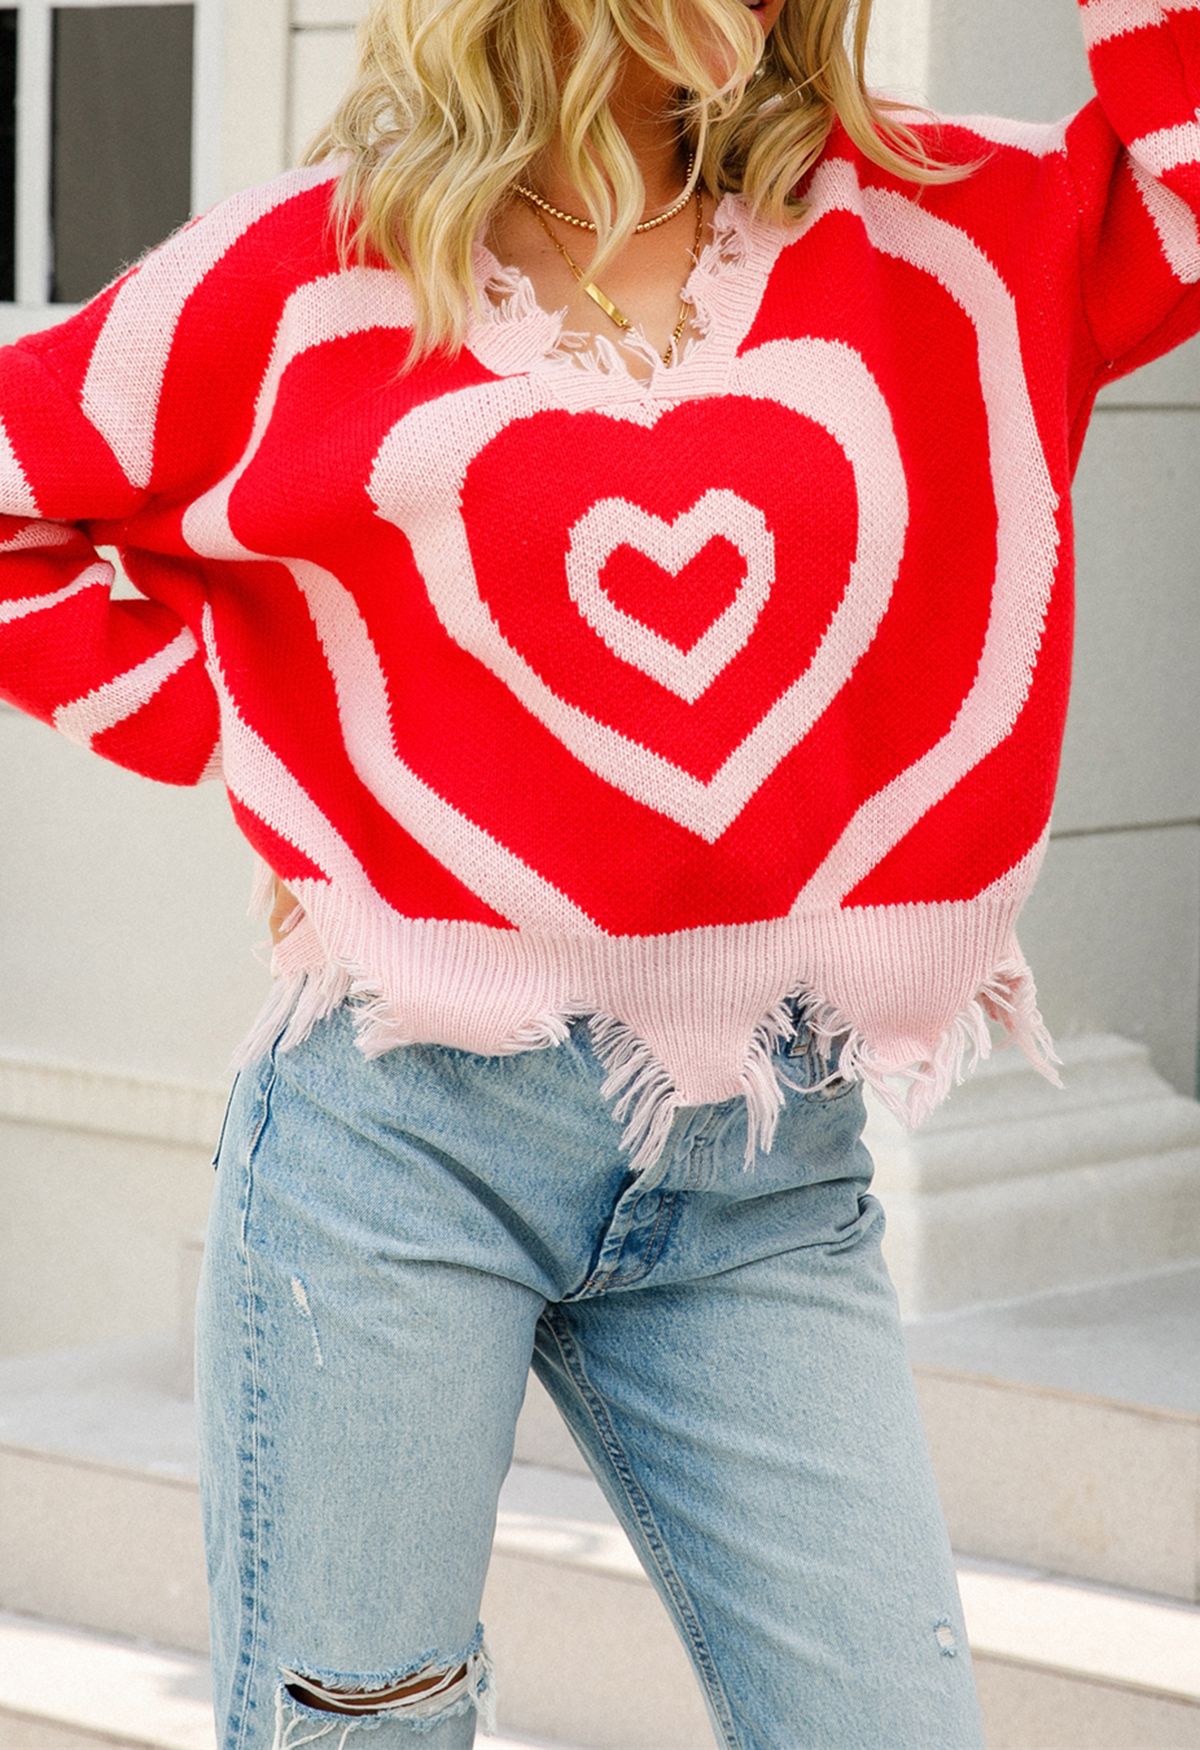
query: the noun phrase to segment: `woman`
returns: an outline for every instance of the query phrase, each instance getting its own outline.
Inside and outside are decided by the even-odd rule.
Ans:
[[[1070,482],[1097,389],[1200,330],[1200,10],[1189,4],[1080,4],[1096,97],[1054,125],[898,113],[863,84],[868,0],[846,45],[851,0],[523,1],[376,0],[362,28],[355,82],[302,165],[189,221],[67,321],[0,350],[4,446],[0,687],[6,697],[116,762],[168,783],[221,777],[261,868],[254,903],[271,914],[273,989],[238,1054],[221,1136],[197,1316],[197,1392],[216,1713],[222,1750],[422,1741],[449,1750],[495,1719],[496,1681],[479,1614],[501,1483],[532,1364],[625,1526],[691,1659],[717,1743],[746,1750],[979,1750],[982,1728],[953,1561],[913,1390],[864,1132],[864,1086],[915,1125],[990,1047],[990,1017],[1056,1085],[1055,1057],[1013,927],[1045,849],[1071,665]],[[101,538],[117,541],[144,600],[112,600]]]

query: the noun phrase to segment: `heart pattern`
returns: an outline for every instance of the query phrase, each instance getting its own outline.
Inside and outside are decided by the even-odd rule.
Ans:
[[[337,718],[338,752],[378,812],[359,838],[339,833],[362,799],[332,766],[321,799],[287,783],[247,722],[230,722],[230,767],[282,841],[314,848],[313,927],[365,989],[379,975],[369,1041],[375,1051],[425,1035],[506,1051],[559,1039],[566,1013],[598,1012],[610,1078],[642,1091],[631,1140],[649,1160],[678,1105],[745,1091],[755,1123],[769,1128],[776,1089],[760,1059],[783,982],[812,984],[824,1034],[848,1033],[847,1067],[875,1079],[915,1062],[925,1105],[942,1096],[986,1007],[1033,1053],[1046,1047],[1011,924],[1029,875],[1029,760],[1059,728],[1066,615],[1053,591],[1061,546],[1058,497],[1029,388],[1013,291],[973,237],[894,189],[861,183],[851,161],[832,157],[810,181],[815,214],[836,217],[824,257],[808,224],[802,274],[794,261],[769,302],[712,298],[716,340],[642,392],[541,363],[543,332],[536,310],[497,325],[493,345],[466,355],[452,387],[422,399],[419,385],[372,399],[355,487],[362,523],[286,567],[300,593],[331,686],[308,688],[303,707]],[[363,333],[378,319],[371,284],[349,278],[335,289],[309,287],[290,327],[298,353],[325,339],[340,366],[347,299]],[[416,847],[380,845],[382,820]],[[949,393],[931,393],[933,344]],[[857,247],[869,298],[845,263]]]
[[[970,238],[892,190],[861,187],[850,162],[832,158],[812,180],[815,211],[838,226],[809,225],[804,251],[805,319],[837,339],[794,333],[796,275],[784,275],[757,344],[747,344],[748,299],[724,327],[715,371],[699,357],[648,396],[559,368],[498,373],[482,358],[444,395],[379,401],[379,424],[362,423],[361,529],[327,550],[326,564],[290,562],[332,684],[345,756],[387,816],[483,905],[521,929],[595,927],[623,935],[744,916],[769,891],[769,917],[836,910],[959,785],[999,749],[1025,706],[1059,554],[1058,502],[1028,392],[1011,292]],[[954,397],[941,406],[918,398],[928,361],[880,327],[853,346],[844,334],[846,284],[828,269],[860,226],[864,262],[891,261],[923,335],[946,309]],[[395,282],[349,276],[308,290],[291,328],[297,353],[380,321]],[[977,892],[976,865],[994,878],[1004,846],[951,822],[945,844],[979,846],[972,864],[959,855],[940,894]],[[989,822],[1014,819],[1014,859],[1026,840],[1014,809],[995,808],[1010,778],[1008,755],[988,778]],[[275,553],[274,498],[263,490],[253,507],[269,526],[246,550]],[[920,891],[920,847],[902,880],[903,898]],[[295,501],[277,492],[285,539],[294,537]],[[295,475],[294,442],[287,466],[263,466],[267,486]],[[807,523],[787,517],[807,491]]]
[[[774,577],[774,537],[761,509],[725,488],[708,489],[696,503],[671,523],[620,497],[601,498],[579,518],[569,532],[565,563],[568,590],[583,617],[616,657],[635,666],[689,703],[694,702],[745,645],[769,596]],[[712,543],[720,538],[742,556],[744,571],[733,598],[691,645],[685,648],[616,604],[606,591],[602,574],[615,551],[625,545],[643,554],[672,581]]]
[[[699,775],[562,695],[500,628],[480,593],[462,501],[473,460],[515,423],[544,416],[540,387],[527,378],[504,379],[462,392],[452,427],[436,404],[418,406],[391,429],[376,454],[368,491],[380,515],[405,529],[428,596],[447,634],[484,663],[573,756],[615,787],[711,844],[724,833],[778,764],[829,708],[873,639],[898,577],[907,528],[909,499],[905,473],[887,401],[860,354],[838,343],[809,337],[761,345],[735,362],[729,394],[782,407],[828,432],[849,463],[856,489],[858,540],[844,589],[810,657],[709,776]],[[576,601],[616,653],[697,699],[749,639],[749,615],[761,613],[769,586],[770,551],[754,508],[728,494],[715,496],[671,537],[658,536],[659,549],[672,562],[689,551],[688,536],[697,529],[720,533],[751,560],[742,590],[691,653],[670,646],[607,599],[589,577],[631,522],[606,512],[595,525],[595,549],[583,545],[574,578]],[[675,410],[672,401],[649,405],[624,399],[597,406],[597,415],[651,429]],[[644,514],[636,530],[645,539],[653,527]],[[419,499],[422,514],[414,520],[409,508]]]

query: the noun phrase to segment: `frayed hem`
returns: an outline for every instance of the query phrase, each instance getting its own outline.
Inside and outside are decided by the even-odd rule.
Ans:
[[[332,962],[324,966],[275,976],[266,1000],[248,1031],[230,1056],[229,1067],[234,1071],[248,1068],[259,1060],[274,1045],[283,1052],[306,1040],[316,1024],[340,1005],[350,993],[352,978],[340,967]]]
[[[743,1171],[750,1171],[760,1156],[771,1152],[788,1088],[808,1097],[842,1081],[868,1084],[885,1108],[908,1130],[915,1130],[991,1053],[995,1042],[986,1025],[989,1015],[1006,1029],[999,1048],[1018,1045],[1034,1069],[1055,1087],[1065,1086],[1055,1067],[1062,1064],[1037,1005],[1034,980],[1018,950],[999,962],[977,993],[948,1024],[929,1055],[901,1066],[886,1060],[837,1003],[803,987],[780,998],[756,1025],[738,1080],[748,1119]],[[687,1105],[660,1059],[629,1024],[605,1012],[590,1019],[594,1049],[608,1074],[600,1092],[615,1099],[612,1116],[619,1121],[638,1095],[621,1140],[633,1171],[643,1172],[659,1160],[677,1112]],[[792,1004],[798,1004],[820,1054],[826,1058],[841,1043],[834,1066],[816,1082],[796,1083],[784,1074],[774,1055],[796,1027]],[[899,1092],[893,1083],[907,1077],[907,1088]]]
[[[747,1130],[743,1169],[749,1171],[773,1146],[788,1088],[809,1096],[838,1081],[857,1080],[869,1085],[886,1109],[907,1129],[915,1131],[994,1048],[987,1017],[999,1021],[1006,1033],[1001,1049],[1017,1043],[1035,1070],[1058,1089],[1065,1085],[1054,1066],[1062,1064],[1038,1009],[1032,978],[1023,960],[1012,957],[997,966],[985,984],[949,1024],[928,1056],[901,1066],[885,1059],[837,1004],[804,988],[776,1001],[756,1025],[736,1083],[746,1108]],[[559,1045],[568,1038],[574,1015],[586,1013],[594,1052],[607,1074],[600,1088],[617,1123],[627,1119],[620,1141],[632,1172],[641,1173],[659,1161],[678,1112],[697,1102],[685,1099],[659,1056],[631,1024],[604,1010],[586,1011],[582,1005],[570,1010],[547,1009],[489,1048],[487,1055],[507,1055]],[[318,1021],[349,999],[356,1046],[367,1060],[422,1041],[398,1016],[395,1005],[366,971],[331,961],[324,966],[276,976],[265,1005],[229,1063],[233,1070],[248,1067],[274,1046],[282,1053],[306,1039]],[[804,1019],[823,1055],[841,1041],[837,1064],[816,1083],[794,1083],[782,1071],[774,1055],[794,1030],[791,1001],[804,1003]],[[908,1087],[898,1091],[894,1084],[906,1077]]]
[[[317,1023],[347,1001],[357,1048],[365,1059],[374,1060],[395,1049],[428,1042],[428,1033],[414,1029],[392,996],[382,989],[379,977],[363,964],[320,945],[303,905],[299,901],[283,921],[272,955],[272,984],[263,1006],[228,1060],[231,1071],[250,1067],[273,1046],[282,1053],[305,1041]],[[518,1022],[500,1040],[478,1045],[482,1055],[508,1055],[561,1045],[569,1038],[573,1018],[589,1012],[586,1000],[548,1005]],[[461,1044],[460,1049],[475,1049],[473,1045]]]
[[[1000,1043],[1001,1049],[1017,1044],[1038,1073],[1060,1090],[1064,1085],[1054,1066],[1062,1064],[1038,1008],[1032,973],[1018,950],[999,962],[977,993],[949,1023],[929,1056],[903,1066],[884,1062],[860,1030],[834,1002],[810,995],[805,1017],[820,1050],[827,1053],[837,1039],[843,1041],[836,1067],[816,1088],[837,1077],[868,1082],[884,1106],[909,1130],[916,1130],[945,1099],[953,1085],[960,1085],[984,1057],[990,1056],[994,1042],[986,1024],[989,1016],[1001,1023],[1007,1036]],[[899,1093],[888,1081],[908,1077],[908,1089]]]
[[[586,1018],[614,1120],[624,1124],[620,1145],[636,1175],[659,1161],[680,1109],[741,1098],[746,1108],[745,1170],[773,1147],[787,1089],[818,1096],[836,1082],[865,1082],[902,1126],[914,1130],[994,1049],[987,1021],[997,1021],[1039,1074],[1060,1090],[1064,1084],[1053,1066],[1061,1064],[1037,1006],[1033,977],[1010,927],[995,945],[991,971],[979,978],[990,957],[978,956],[975,993],[931,1039],[928,1001],[908,1032],[900,1031],[887,1013],[857,1021],[840,1001],[805,982],[767,1001],[748,1031],[712,1012],[716,995],[707,995],[708,1013],[689,1017],[677,1009],[690,987],[693,935],[621,946],[628,964],[609,941],[550,938],[451,922],[398,924],[394,941],[375,938],[350,906],[313,885],[311,916],[300,899],[284,923],[272,957],[273,988],[231,1064],[244,1069],[273,1047],[284,1052],[305,1039],[316,1023],[348,999],[356,1046],[365,1059],[433,1041],[488,1057],[564,1045],[576,1020]],[[800,1023],[811,1032],[814,1049],[832,1060],[820,1082],[790,1081],[779,1048]],[[814,944],[783,942],[773,951],[781,967],[832,958],[819,937]],[[736,967],[722,997],[721,1012],[753,1011],[759,1000],[739,985]],[[855,991],[859,972],[849,954],[836,981]],[[666,959],[666,946],[681,959],[677,966]]]
[[[395,1048],[424,1042],[398,1018],[394,1001],[379,989],[379,981],[362,968],[352,968],[347,973],[356,1043],[365,1058],[374,1059]],[[513,1055],[524,1051],[561,1045],[570,1033],[571,1016],[556,1009],[548,1009],[517,1026],[489,1051],[489,1055]]]
[[[589,1028],[595,1053],[608,1073],[600,1092],[614,1101],[611,1114],[618,1121],[624,1118],[630,1102],[636,1100],[620,1142],[630,1154],[629,1169],[639,1173],[654,1165],[661,1156],[677,1112],[693,1102],[684,1101],[664,1064],[630,1024],[607,1012],[596,1012],[590,1017]],[[738,1074],[738,1091],[747,1109],[747,1138],[742,1170],[750,1171],[760,1153],[770,1153],[785,1100],[781,1079],[772,1055],[794,1029],[787,996],[777,1000],[755,1027],[745,1060]]]

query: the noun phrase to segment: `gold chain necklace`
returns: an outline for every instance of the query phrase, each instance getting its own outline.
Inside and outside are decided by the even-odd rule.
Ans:
[[[525,185],[515,184],[515,190],[544,210],[566,222],[586,230],[597,231],[594,222],[581,219],[553,206]],[[688,197],[682,194],[676,201],[661,214],[651,220],[644,220],[635,227],[635,233],[640,233],[658,226],[666,222],[682,209]],[[690,178],[695,160],[694,149],[690,154],[684,178]]]
[[[514,190],[535,207],[534,215],[587,293],[621,330],[632,328],[631,320],[590,280],[585,280],[584,272],[554,235],[537,209],[541,208],[567,223],[595,232],[596,224],[561,211],[524,186],[517,184]],[[634,227],[636,234],[657,227],[681,211],[688,197],[684,194],[663,213]],[[662,360],[669,365],[687,319],[688,305],[681,299],[680,314]],[[698,257],[704,221],[703,199],[699,187],[695,192],[697,214],[693,256]],[[687,174],[690,178],[695,156],[694,151],[689,158]]]

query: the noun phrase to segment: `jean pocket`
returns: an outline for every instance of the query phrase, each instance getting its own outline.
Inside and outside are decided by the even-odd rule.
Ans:
[[[212,1168],[217,1169],[234,1111],[235,1101],[239,1103],[239,1122],[242,1128],[243,1140],[239,1145],[239,1154],[245,1149],[250,1154],[256,1146],[268,1115],[270,1096],[275,1079],[280,1042],[291,1020],[290,1012],[278,1020],[268,1044],[252,1061],[245,1063],[236,1071],[227,1096],[216,1145],[211,1160]],[[238,1102],[239,1089],[245,1089],[244,1101]],[[247,1129],[249,1133],[248,1143],[243,1136]]]

